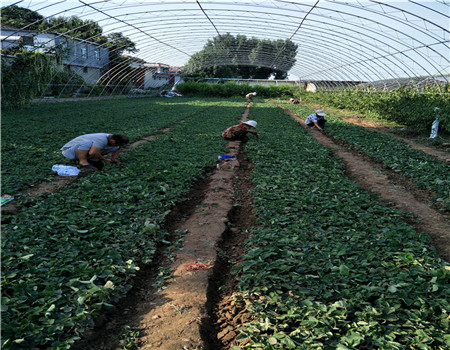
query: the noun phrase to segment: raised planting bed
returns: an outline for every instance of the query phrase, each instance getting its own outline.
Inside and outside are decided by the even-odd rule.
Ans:
[[[220,132],[227,126],[237,121],[243,109],[242,102],[210,100],[201,101],[185,100],[182,109],[183,123],[168,122],[167,117],[173,113],[176,104],[159,101],[170,113],[153,114],[151,125],[171,125],[171,129],[154,140],[140,145],[122,155],[121,163],[85,177],[56,193],[21,201],[25,207],[2,229],[2,349],[15,348],[33,349],[37,348],[60,349],[68,348],[92,325],[95,315],[112,308],[131,288],[130,282],[140,267],[151,262],[159,246],[168,244],[167,233],[161,226],[175,203],[186,200],[186,196],[194,181],[203,176],[208,169],[216,165],[218,155],[226,151]],[[133,139],[147,132],[139,131],[122,119],[124,132],[134,130]],[[87,130],[75,130],[78,135]],[[110,119],[103,119],[107,126]],[[49,124],[54,120],[51,116]]]
[[[245,325],[236,341],[236,349],[444,349],[449,347],[449,265],[436,254],[428,236],[417,232],[401,219],[400,213],[383,205],[374,197],[346,178],[343,165],[315,140],[309,132],[275,105],[267,103],[251,107],[250,116],[258,120],[259,141],[247,143],[245,149],[253,165],[252,179],[256,186],[252,193],[258,222],[246,244],[247,250],[243,261],[233,269],[240,283],[235,298],[252,314],[252,321]]]
[[[377,162],[381,163],[387,168],[400,173],[415,183],[421,188],[431,190],[434,194],[434,199],[442,204],[443,211],[450,211],[450,170],[449,165],[422,152],[412,148],[404,142],[392,136],[369,130],[363,127],[345,121],[336,116],[327,115],[326,133],[338,140],[345,142],[350,148],[363,152]],[[315,111],[300,105],[290,105],[283,102],[283,107],[287,108],[300,117],[304,118]]]

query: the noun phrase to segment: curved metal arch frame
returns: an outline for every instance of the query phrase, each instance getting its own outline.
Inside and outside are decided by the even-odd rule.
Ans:
[[[201,41],[211,39],[208,35],[219,34],[225,24],[251,20],[253,25],[274,23],[280,18],[291,19],[273,26],[276,31],[267,31],[267,27],[259,28],[254,32],[262,37],[277,39],[291,37],[304,54],[312,54],[315,47],[330,52],[330,56],[336,55],[330,67],[330,58],[326,60],[315,58],[313,63],[298,59],[290,71],[303,77],[343,80],[362,78],[356,80],[385,79],[402,79],[395,67],[411,78],[422,76],[438,77],[448,82],[448,74],[446,70],[450,65],[450,60],[442,51],[443,47],[448,49],[450,40],[444,38],[450,31],[411,10],[376,0],[369,0],[368,3],[405,14],[405,20],[395,16],[389,11],[379,10],[353,3],[334,0],[316,1],[314,9],[310,3],[282,0],[264,1],[256,4],[252,2],[253,10],[242,10],[250,3],[234,1],[171,1],[147,3],[127,3],[124,7],[113,1],[78,1],[82,4],[51,14],[56,16],[68,13],[74,10],[87,10],[80,19],[87,18],[96,13],[100,13],[104,16],[98,23],[104,23],[110,32],[119,30],[141,40],[141,36],[151,39],[145,50],[139,53],[151,56],[152,50],[161,50],[160,44],[168,48],[160,58],[170,60],[175,51],[191,58],[192,43],[200,37],[188,41],[189,35],[197,32],[188,28],[192,22],[201,23],[201,27],[211,29],[202,31]],[[159,18],[159,22],[176,29],[176,33],[161,31],[160,25],[158,33],[151,33],[155,24],[144,26],[148,14],[167,13]],[[423,38],[416,37],[403,29],[396,28],[369,17],[372,14],[396,21],[421,34]],[[309,26],[325,12],[336,13],[336,17],[328,17],[325,25],[340,29],[330,35],[330,30]],[[274,61],[273,52],[267,52],[258,65],[271,67],[278,58],[279,51]],[[373,28],[367,27],[362,23],[371,23],[387,29],[392,33],[385,32],[375,33]],[[352,8],[362,12],[357,15],[350,12],[327,7],[328,4],[338,5],[345,9]],[[120,8],[122,10],[129,9],[145,9],[145,11],[128,11],[123,15],[112,15],[108,13]],[[447,15],[416,1],[410,3],[449,18]],[[336,24],[339,20],[338,16],[358,19],[354,23]],[[217,55],[214,64],[230,64],[226,56]],[[363,47],[367,52],[360,50],[359,57],[364,56],[364,60],[351,60],[352,54]],[[162,9],[161,5],[187,5],[182,9]],[[424,22],[423,26],[415,25],[407,19],[406,15]],[[342,40],[346,47],[334,48],[331,44],[337,39]],[[183,19],[176,18],[177,23],[166,18],[181,11]],[[427,25],[443,32],[442,38],[428,30]],[[286,4],[298,8],[286,15]],[[292,34],[295,22],[304,24]],[[424,74],[420,75],[413,68],[418,66]],[[233,29],[239,28],[246,29],[239,22]],[[107,4],[112,6],[100,9],[98,6]],[[40,8],[41,10],[51,8],[52,4]],[[185,13],[192,17],[191,21],[186,19]],[[411,40],[411,44],[401,40],[400,38]],[[360,40],[360,36],[367,38],[365,42]],[[376,66],[371,66],[368,62],[375,62]],[[183,43],[183,48],[178,47],[179,43]],[[238,6],[231,10],[230,5]],[[422,61],[427,63],[427,67],[423,66]],[[296,35],[303,38],[295,40]],[[378,51],[378,55],[369,55]],[[170,43],[177,42],[176,47]],[[306,18],[306,14],[312,17]]]
[[[263,61],[261,64],[265,65],[265,64]],[[321,32],[319,29],[318,32]],[[64,33],[67,34],[71,34],[69,33]],[[229,63],[227,62],[226,62],[227,64]],[[77,29],[78,29],[78,28],[77,27]],[[169,38],[169,37],[168,36],[168,38]],[[348,38],[347,37],[347,39],[348,39]],[[269,58],[270,58],[270,57],[269,56]],[[219,61],[219,63],[220,63],[220,62]]]
[[[225,9],[226,10],[222,9],[217,10],[220,11],[229,11]],[[380,25],[382,23],[376,22],[374,22]],[[397,41],[398,44],[401,44],[401,42]],[[414,38],[410,36],[411,40],[412,39]],[[378,38],[377,41],[380,41]],[[211,20],[210,17],[209,20]],[[399,52],[398,50],[397,53]],[[348,14],[347,12],[346,14]],[[374,37],[373,39],[375,39]],[[428,45],[427,47],[429,47]],[[366,17],[366,19],[367,19],[367,18]],[[370,19],[369,18],[369,20],[370,20]],[[392,39],[392,38],[391,37],[391,39]],[[422,44],[423,44],[423,43],[422,42]],[[425,44],[424,43],[424,45],[425,45]],[[416,63],[417,63],[417,62],[416,61]],[[423,67],[422,66],[422,68],[423,68]]]
[[[220,64],[220,56],[218,56],[218,61],[213,64]],[[366,56],[366,59],[369,60],[373,60],[373,58],[370,58]],[[351,63],[350,61],[346,61],[346,63],[344,63],[350,65]],[[265,65],[265,62],[260,62],[262,63],[258,65]],[[222,63],[226,64],[230,64],[229,62],[225,62],[225,61]],[[373,71],[373,73],[376,73],[376,71],[374,71],[371,69],[369,69]],[[267,57],[269,58],[269,59],[273,57],[271,56]],[[313,49],[311,49],[311,52],[313,52]],[[380,79],[383,77],[379,77]],[[320,45],[322,44],[317,44]],[[365,67],[368,68],[370,67]],[[360,73],[362,73],[361,71]],[[350,78],[349,80],[351,80]],[[150,51],[150,48],[149,49]]]

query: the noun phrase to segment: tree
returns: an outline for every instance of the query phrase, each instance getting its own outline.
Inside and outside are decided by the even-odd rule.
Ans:
[[[69,36],[102,44],[106,42],[105,37],[101,36],[103,31],[97,22],[90,20],[83,20],[76,16],[72,16],[70,17],[59,17],[51,18],[45,21],[39,26],[39,30],[44,32],[59,33],[64,34]]]
[[[109,34],[105,37],[106,41],[105,46],[109,49],[110,53],[110,60],[114,62],[116,58],[121,56],[125,51],[132,53],[138,52],[135,43],[121,33],[116,32]]]
[[[59,33],[73,37],[94,42],[104,46],[109,49],[110,64],[110,68],[121,63],[120,56],[126,51],[134,54],[137,50],[135,43],[121,33],[111,33],[105,36],[101,27],[98,23],[92,20],[83,20],[76,16],[66,17],[60,17],[50,18],[47,20],[36,12],[13,5],[2,9],[1,19],[3,24],[8,24],[20,28],[27,27],[27,29],[38,30],[42,32]]]
[[[27,103],[33,98],[42,93],[46,88],[48,83],[53,75],[58,72],[59,68],[55,57],[39,53],[32,53],[27,51],[15,52],[15,59],[9,63],[2,58],[2,63],[1,67],[2,79],[1,90],[2,96],[1,107],[16,107]]]
[[[91,41],[108,48],[110,57],[109,68],[110,72],[119,72],[126,71],[129,67],[125,59],[120,56],[126,51],[134,53],[138,51],[134,42],[121,33],[111,33],[103,36],[103,30],[97,22],[90,20],[83,20],[76,16],[51,18],[47,20],[36,12],[15,5],[2,8],[1,19],[3,24],[8,24],[19,29],[24,28],[41,32],[58,33],[80,39]],[[2,64],[2,93],[7,99],[2,99],[3,104],[13,106],[25,103],[41,93],[50,91],[47,85],[51,82],[59,82],[63,87],[66,81],[80,80],[68,71],[61,69],[60,52],[54,49],[47,50],[45,54],[27,52],[20,46],[9,50],[9,54],[17,57],[12,65]],[[8,82],[9,90],[4,89],[4,82]],[[107,77],[116,75],[108,73]],[[7,91],[13,93],[6,96]],[[14,94],[18,97],[14,100]]]
[[[248,38],[244,35],[238,35],[235,37],[228,33],[226,34],[217,36],[207,42],[202,51],[198,52],[192,56],[184,68],[185,75],[204,77],[245,78],[265,79],[273,76],[277,79],[285,79],[289,70],[295,63],[295,58],[298,46],[289,40],[261,40],[254,38]]]
[[[26,30],[36,30],[44,19],[44,17],[34,11],[14,5],[6,6],[1,8],[1,24],[12,26],[18,28],[22,28],[27,27]]]

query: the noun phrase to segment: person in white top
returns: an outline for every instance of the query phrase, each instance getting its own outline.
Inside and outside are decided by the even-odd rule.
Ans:
[[[121,150],[121,147],[129,142],[128,137],[124,135],[103,133],[94,133],[79,136],[66,143],[61,149],[63,156],[69,159],[78,160],[81,167],[90,170],[97,170],[101,169],[103,164],[101,160],[114,163],[119,163],[117,158]],[[111,153],[111,158],[109,159],[104,157],[105,155]]]
[[[250,92],[252,93],[248,93],[245,97],[247,98],[247,100],[249,103],[252,102],[253,97],[256,96],[256,92]]]

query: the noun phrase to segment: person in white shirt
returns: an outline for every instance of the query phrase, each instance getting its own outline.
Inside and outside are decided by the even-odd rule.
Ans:
[[[252,92],[250,93],[249,93],[245,96],[247,100],[249,103],[252,102],[253,97],[256,96],[256,92]]]
[[[124,135],[103,133],[95,133],[78,136],[67,143],[61,148],[63,156],[72,160],[78,160],[81,167],[90,170],[97,170],[101,169],[103,164],[101,161],[105,161],[115,163],[119,163],[117,158],[121,150],[121,147],[129,142],[128,137]],[[105,155],[111,153],[111,158],[109,159],[104,157]]]

